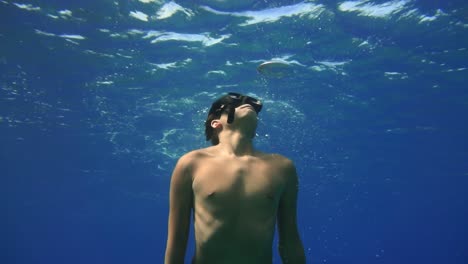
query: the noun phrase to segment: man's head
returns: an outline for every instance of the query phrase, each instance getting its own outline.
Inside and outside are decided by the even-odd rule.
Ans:
[[[250,105],[257,114],[261,111],[262,107],[262,102],[254,98],[237,93],[230,92],[226,95],[222,96],[213,103],[209,111],[207,119],[205,122],[205,129],[206,141],[211,140],[213,145],[217,145],[219,142],[218,134],[213,126],[213,121],[221,118],[225,113],[227,116],[227,123],[231,125],[234,121],[236,110],[239,107],[245,105]]]

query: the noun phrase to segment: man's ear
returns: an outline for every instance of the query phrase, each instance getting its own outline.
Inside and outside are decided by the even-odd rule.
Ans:
[[[216,120],[212,120],[211,123],[211,127],[215,129],[220,128],[222,125],[219,119],[214,119]]]

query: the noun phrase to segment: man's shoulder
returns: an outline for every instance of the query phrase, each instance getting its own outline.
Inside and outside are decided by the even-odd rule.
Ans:
[[[294,164],[292,160],[287,157],[277,153],[268,153],[258,152],[260,153],[259,156],[263,158],[271,161],[275,163],[276,164],[283,166],[294,166]]]
[[[203,148],[190,151],[183,155],[179,158],[179,162],[186,163],[192,163],[197,161],[203,158],[205,158],[213,155],[212,147],[206,147],[208,148]]]
[[[276,170],[280,172],[280,176],[281,174],[287,182],[296,182],[297,180],[297,174],[296,167],[293,161],[287,157],[280,154],[274,153],[273,154],[269,154],[271,157],[271,163],[275,165],[273,166],[277,169]]]
[[[204,158],[209,156],[209,152],[206,151],[206,149],[198,149],[186,153],[179,158],[175,167],[174,171],[180,171],[185,173],[186,174],[191,174],[192,171],[200,165]]]

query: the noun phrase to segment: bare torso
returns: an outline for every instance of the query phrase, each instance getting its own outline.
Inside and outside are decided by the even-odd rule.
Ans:
[[[239,157],[218,154],[215,147],[192,152],[192,181],[195,237],[196,241],[196,250],[193,262],[197,264],[212,263],[222,264],[239,263],[247,264],[252,263],[259,264],[272,262],[272,245],[279,202],[286,183],[285,169],[288,160],[282,156],[269,154],[258,153]]]

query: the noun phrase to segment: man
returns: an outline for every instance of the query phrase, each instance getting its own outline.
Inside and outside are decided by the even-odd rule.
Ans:
[[[213,146],[190,152],[180,158],[174,170],[171,181],[168,231],[165,264],[183,263],[188,239],[191,211],[194,215],[195,249],[193,264],[272,264],[272,243],[274,235],[276,220],[279,234],[279,250],[283,263],[305,264],[304,250],[298,233],[296,219],[296,206],[298,183],[295,167],[289,159],[276,154],[267,154],[255,150],[252,143],[257,125],[257,115],[262,107],[262,103],[254,98],[235,93],[229,93],[213,103],[205,123],[205,132],[207,140],[211,140]]]

